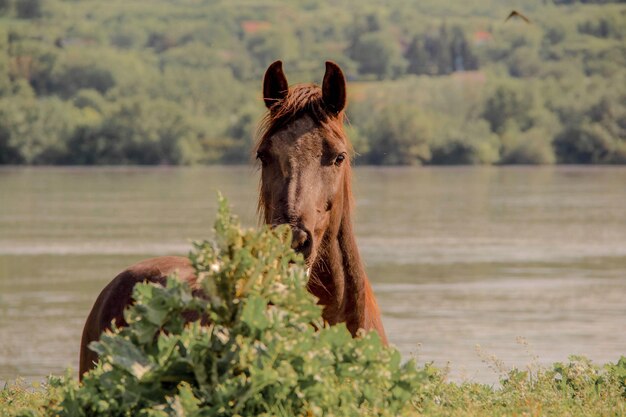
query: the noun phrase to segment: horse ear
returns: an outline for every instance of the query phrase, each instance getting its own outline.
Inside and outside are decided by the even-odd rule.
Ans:
[[[278,60],[271,64],[268,68],[265,73],[263,84],[263,96],[266,107],[271,108],[276,102],[285,98],[288,92],[288,83],[282,68],[282,61]]]
[[[346,104],[346,83],[344,75],[338,65],[330,61],[326,61],[326,70],[323,81],[322,88],[323,101],[328,110],[333,113],[337,114],[342,111]]]

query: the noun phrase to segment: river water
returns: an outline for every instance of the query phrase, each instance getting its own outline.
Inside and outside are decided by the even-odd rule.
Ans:
[[[615,361],[626,352],[626,167],[546,167],[364,168],[355,169],[356,226],[357,240],[381,308],[389,339],[407,357],[449,368],[451,378],[495,382],[500,372],[513,366],[524,367],[566,360],[569,354],[585,355],[598,362]],[[216,209],[216,191],[221,190],[246,225],[256,225],[257,170],[249,167],[202,167],[190,168],[0,168],[0,381],[22,376],[30,380],[61,373],[69,366],[76,370],[81,329],[90,308],[101,288],[126,266],[144,258],[166,254],[187,254],[190,240],[209,238]]]

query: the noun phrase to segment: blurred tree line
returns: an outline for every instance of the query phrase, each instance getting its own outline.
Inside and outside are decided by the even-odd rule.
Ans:
[[[159,164],[238,163],[248,161],[256,125],[264,110],[260,96],[260,79],[271,61],[283,59],[290,82],[320,80],[326,58],[340,63],[350,82],[349,133],[361,164],[491,164],[626,163],[626,6],[622,2],[547,0],[529,2],[524,11],[533,24],[513,20],[503,23],[511,7],[498,1],[456,2],[390,0],[383,6],[373,0],[360,1],[358,12],[351,1],[171,0],[0,0],[0,164]]]

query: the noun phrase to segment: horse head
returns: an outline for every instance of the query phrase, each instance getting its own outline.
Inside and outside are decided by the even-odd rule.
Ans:
[[[348,329],[355,335],[359,328],[376,329],[386,341],[377,306],[360,258],[354,237],[350,213],[352,204],[350,155],[352,147],[344,131],[344,109],[346,105],[346,81],[341,69],[333,62],[326,62],[326,70],[321,87],[313,84],[302,84],[289,87],[281,62],[277,61],[270,65],[263,80],[263,96],[268,112],[261,125],[260,137],[256,147],[256,157],[261,163],[261,175],[259,199],[259,211],[264,222],[273,226],[287,224],[292,228],[292,247],[303,255],[311,272],[308,287],[324,307],[324,319],[330,323],[346,322]]]
[[[288,224],[292,227],[293,248],[303,254],[309,267],[315,264],[325,235],[337,231],[343,210],[346,194],[346,186],[350,168],[350,145],[343,130],[344,109],[346,101],[346,88],[344,75],[336,64],[327,62],[322,88],[311,84],[294,86],[290,91],[279,60],[270,66],[265,74],[263,86],[264,100],[269,111],[262,125],[263,133],[256,149],[256,156],[262,166],[259,208],[265,223],[273,225]]]

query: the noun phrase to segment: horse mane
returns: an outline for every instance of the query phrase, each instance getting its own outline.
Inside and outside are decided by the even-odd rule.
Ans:
[[[322,88],[314,84],[307,83],[294,85],[290,88],[285,98],[276,101],[267,112],[261,121],[256,135],[258,139],[253,149],[253,158],[263,144],[279,131],[286,128],[292,122],[304,116],[309,116],[315,124],[321,127],[328,132],[329,136],[338,139],[348,147],[350,157],[347,161],[349,165],[354,152],[350,141],[344,131],[345,114],[343,110],[335,114],[328,111],[323,101]],[[351,174],[351,166],[347,167],[345,178],[344,191],[348,197],[346,203],[350,213],[352,205]],[[257,208],[260,221],[264,219],[265,202],[263,198],[263,193],[259,192],[259,198]]]

